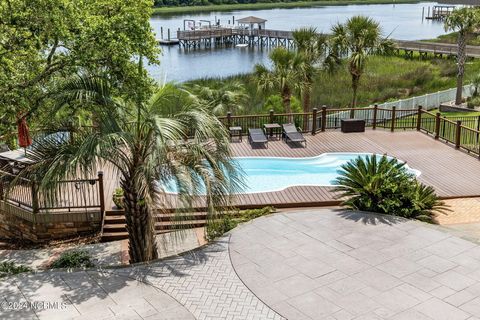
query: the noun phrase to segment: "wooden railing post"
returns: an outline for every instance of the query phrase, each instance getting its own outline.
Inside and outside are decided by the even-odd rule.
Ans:
[[[38,189],[36,184],[33,180],[32,183],[31,187],[32,199],[32,212],[34,213],[38,213],[39,209],[38,198]]]
[[[312,113],[312,129],[311,134],[314,135],[316,134],[317,120],[317,108],[313,108]]]
[[[420,106],[422,105],[418,106],[417,123],[416,126],[416,130],[419,131],[421,130],[421,124],[422,110],[422,106]]]
[[[435,121],[435,139],[439,139],[440,131],[440,121],[441,113],[437,112],[436,114]]]
[[[324,106],[322,106],[321,121],[321,130],[323,133],[326,129],[327,119],[327,108],[324,104]]]
[[[270,123],[274,123],[274,111],[272,108],[269,112],[269,119]]]
[[[377,117],[378,109],[378,105],[376,104],[374,105],[373,114],[373,118],[372,129],[375,130],[376,128]]]
[[[392,110],[391,115],[391,132],[394,132],[395,126],[396,112],[396,108],[397,107],[393,106],[391,112]]]
[[[99,224],[103,227],[104,218],[105,210],[105,202],[104,187],[104,183],[103,178],[104,174],[103,171],[99,171],[98,174],[99,191],[100,209],[101,224]]]
[[[462,123],[459,119],[456,123],[455,141],[455,148],[458,149],[460,148],[461,136],[461,125]]]
[[[231,112],[227,112],[227,129],[232,126],[231,123],[231,119],[232,115]]]

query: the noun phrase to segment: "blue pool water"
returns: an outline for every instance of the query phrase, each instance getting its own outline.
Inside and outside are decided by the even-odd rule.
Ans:
[[[248,157],[234,158],[244,173],[244,182],[245,184],[244,193],[253,193],[279,191],[292,186],[333,186],[333,180],[338,177],[338,171],[342,165],[358,157],[365,157],[372,154],[367,153],[325,153],[315,157],[301,158],[256,157]],[[420,171],[406,167],[413,174],[419,177]],[[170,185],[165,188],[170,192],[176,192],[175,186]]]

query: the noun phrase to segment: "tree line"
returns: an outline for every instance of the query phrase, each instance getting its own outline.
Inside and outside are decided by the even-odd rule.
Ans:
[[[285,2],[297,2],[303,0],[291,0],[287,1],[269,0],[155,0],[153,4],[157,7],[168,6],[204,6],[209,5],[232,4],[241,4],[262,3]]]

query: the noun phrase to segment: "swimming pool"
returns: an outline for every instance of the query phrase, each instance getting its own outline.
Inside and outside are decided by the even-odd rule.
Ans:
[[[245,187],[243,193],[254,193],[278,191],[294,186],[333,186],[333,180],[338,177],[338,171],[342,165],[358,157],[366,157],[371,155],[371,153],[325,153],[318,156],[305,158],[256,157],[239,157],[234,159],[243,171]],[[174,185],[170,184],[165,188],[169,192],[175,193],[176,189]],[[406,169],[417,176],[421,175],[419,171],[408,167],[407,164]]]

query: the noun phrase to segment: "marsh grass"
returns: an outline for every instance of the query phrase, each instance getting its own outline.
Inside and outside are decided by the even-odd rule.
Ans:
[[[358,98],[359,106],[366,106],[376,103],[391,101],[443,90],[451,88],[455,86],[456,65],[454,59],[431,59],[425,60],[415,59],[407,59],[396,56],[374,56],[369,59],[365,72],[361,79]],[[348,106],[351,100],[351,81],[350,76],[346,69],[345,65],[341,65],[336,72],[332,73],[321,71],[316,78],[313,87],[312,100],[313,106],[319,107],[323,105],[339,108]],[[247,93],[250,97],[242,113],[247,114],[253,114],[264,113],[264,103],[273,92],[266,92],[258,91],[253,74],[248,74],[225,78],[201,79],[189,82],[187,86],[193,83],[201,85],[216,87],[231,81],[239,81],[244,85]],[[466,77],[467,81],[480,71],[480,61],[474,60],[468,62],[466,70]],[[300,94],[296,93],[297,99]]]

